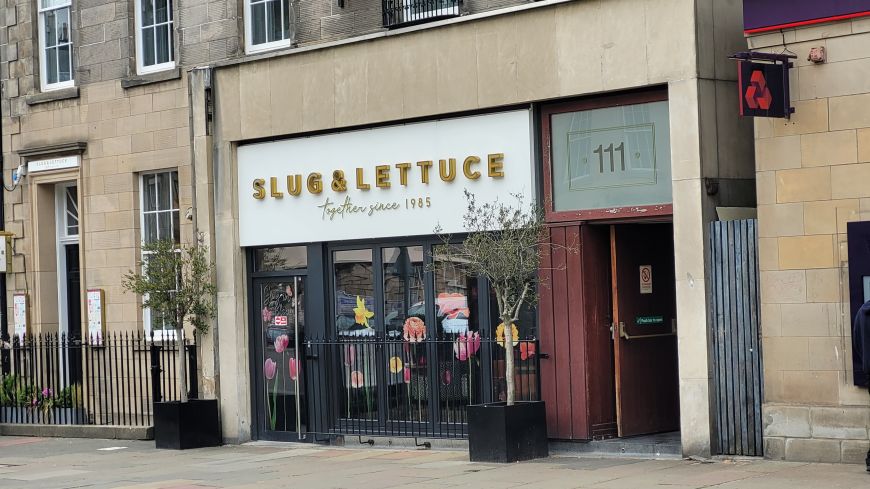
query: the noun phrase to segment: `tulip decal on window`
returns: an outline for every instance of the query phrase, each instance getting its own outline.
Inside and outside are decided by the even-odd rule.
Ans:
[[[267,379],[271,380],[275,378],[277,370],[277,365],[275,361],[271,359],[266,359],[264,363],[264,374]]]
[[[535,343],[531,342],[521,342],[520,345],[520,356],[521,360],[526,360],[532,357],[536,354],[536,348]]]
[[[268,324],[272,321],[273,314],[272,310],[265,306],[262,310],[262,319],[264,324]]]
[[[278,353],[283,353],[289,344],[290,340],[288,335],[281,335],[276,338],[274,342],[275,350]]]
[[[297,361],[295,357],[290,357],[288,365],[288,374],[291,380],[296,381],[298,376],[298,365]]]
[[[357,295],[356,299],[357,307],[353,309],[355,316],[355,322],[366,327],[367,328],[372,329],[368,321],[374,316],[374,312],[368,311],[365,305],[365,302],[363,298]]]
[[[460,334],[454,342],[453,349],[455,357],[461,361],[465,361],[474,356],[480,348],[481,344],[481,339],[479,333],[475,332],[466,334]]]
[[[426,327],[424,322],[420,318],[414,317],[408,317],[404,323],[403,328],[403,338],[410,343],[415,343],[422,342],[426,337]]]
[[[360,388],[365,386],[365,381],[364,374],[359,371],[353,371],[350,376],[351,387],[356,388]]]

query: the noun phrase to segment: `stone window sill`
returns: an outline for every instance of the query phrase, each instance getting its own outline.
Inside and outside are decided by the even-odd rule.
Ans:
[[[181,77],[181,71],[179,67],[174,69],[168,70],[150,74],[142,75],[126,78],[121,80],[121,84],[122,88],[127,89],[145,85],[180,79]]]
[[[79,87],[71,87],[62,89],[44,92],[28,95],[25,98],[26,104],[30,106],[50,102],[78,98],[79,96]]]

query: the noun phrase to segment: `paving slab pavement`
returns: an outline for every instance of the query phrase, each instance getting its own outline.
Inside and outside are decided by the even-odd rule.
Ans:
[[[0,488],[43,489],[213,489],[222,488],[245,489],[281,488],[320,489],[443,489],[471,487],[478,489],[636,489],[657,488],[680,489],[811,489],[870,488],[870,475],[859,465],[791,463],[749,459],[709,463],[687,460],[642,460],[623,458],[600,458],[557,455],[546,459],[507,465],[470,463],[465,451],[326,447],[308,444],[257,443],[184,451],[156,450],[151,442],[135,441],[10,437],[0,437]]]

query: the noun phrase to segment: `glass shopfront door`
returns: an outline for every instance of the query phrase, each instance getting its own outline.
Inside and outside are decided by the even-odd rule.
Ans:
[[[255,396],[257,430],[260,439],[289,440],[303,440],[308,431],[302,350],[305,328],[304,298],[305,294],[305,276],[254,279],[254,342],[256,391]]]

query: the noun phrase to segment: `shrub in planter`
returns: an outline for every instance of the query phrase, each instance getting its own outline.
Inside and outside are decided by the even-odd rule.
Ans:
[[[217,400],[188,400],[188,383],[186,349],[183,344],[185,321],[201,333],[206,333],[211,320],[215,314],[215,303],[216,289],[212,279],[214,268],[201,233],[193,243],[184,245],[167,240],[153,241],[142,246],[147,262],[140,263],[140,272],[129,271],[124,278],[123,285],[125,289],[142,296],[142,307],[151,309],[152,317],[159,317],[171,326],[179,343],[177,365],[178,384],[181,388],[181,399],[177,402],[155,403],[154,424],[156,447],[180,449],[215,445],[221,442]]]

